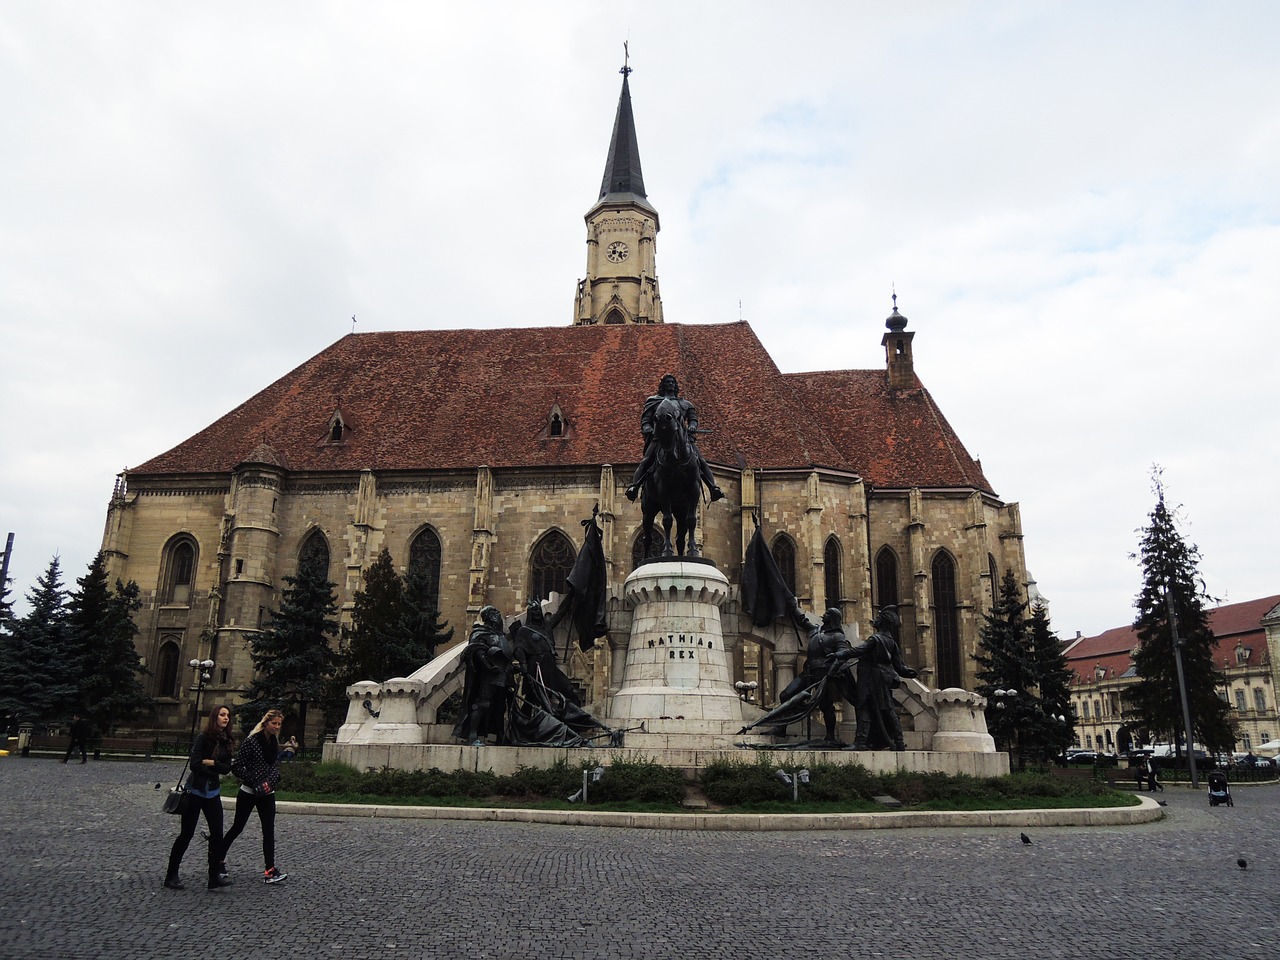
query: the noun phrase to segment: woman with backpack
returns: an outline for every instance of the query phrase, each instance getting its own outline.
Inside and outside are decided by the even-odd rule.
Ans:
[[[276,811],[275,791],[281,776],[281,751],[278,740],[284,717],[281,711],[273,709],[267,712],[242,743],[231,766],[231,772],[242,783],[237,794],[233,824],[221,846],[222,860],[220,867],[221,875],[226,876],[225,859],[228,851],[247,823],[252,812],[257,811],[262,831],[262,843],[265,866],[263,881],[270,884],[285,880],[289,876],[274,865],[274,827]]]

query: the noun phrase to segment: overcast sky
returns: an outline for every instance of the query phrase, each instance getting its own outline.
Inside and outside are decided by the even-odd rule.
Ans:
[[[17,607],[56,552],[71,583],[97,552],[114,475],[178,444],[356,326],[358,330],[567,325],[585,260],[583,215],[596,199],[619,88],[623,40],[630,40],[633,99],[648,197],[662,215],[657,261],[668,322],[750,322],[783,371],[879,367],[892,287],[911,326],[917,372],[1003,499],[1021,503],[1027,561],[1063,638],[1129,623],[1140,572],[1130,556],[1152,505],[1150,467],[1161,463],[1169,500],[1184,506],[1184,533],[1200,546],[1209,593],[1233,602],[1279,593],[1277,479],[1280,475],[1280,56],[1280,3],[1138,2],[563,3],[0,3],[0,533],[17,535],[10,571]]]

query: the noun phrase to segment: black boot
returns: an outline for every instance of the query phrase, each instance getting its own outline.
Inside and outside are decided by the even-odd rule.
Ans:
[[[215,873],[210,875],[207,888],[211,890],[232,885],[232,881],[228,878]]]
[[[185,889],[184,885],[175,873],[168,874],[163,882],[163,887],[174,890],[181,890]]]

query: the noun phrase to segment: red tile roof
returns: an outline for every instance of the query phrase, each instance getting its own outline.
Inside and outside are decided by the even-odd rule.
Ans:
[[[1254,663],[1267,662],[1267,649],[1264,630],[1260,621],[1280,600],[1278,595],[1213,608],[1209,612],[1209,623],[1215,637],[1214,660],[1221,668],[1225,658],[1234,664],[1234,650],[1237,640],[1253,646],[1255,651]],[[1093,683],[1094,669],[1098,664],[1114,670],[1114,677],[1122,676],[1131,666],[1130,652],[1139,642],[1136,629],[1130,625],[1111,629],[1093,637],[1083,638],[1070,646],[1067,652],[1068,665],[1077,675],[1077,682]]]
[[[277,460],[293,471],[319,471],[504,468],[636,463],[641,454],[638,413],[664,373],[673,372],[699,412],[704,457],[725,467],[792,468],[826,467],[858,474],[879,486],[948,486],[990,488],[923,388],[897,395],[888,390],[884,370],[782,375],[748,323],[714,325],[597,326],[363,333],[344,337],[183,443],[130,471],[134,475],[227,472],[248,459],[260,460],[264,438]],[[568,425],[563,438],[547,437],[547,417],[557,403]],[[339,406],[345,428],[341,443],[328,443],[330,420]]]
[[[916,379],[916,390],[891,391],[884,370],[846,370],[785,375],[794,384],[816,420],[822,421],[831,440],[858,468],[858,472],[880,487],[968,487],[992,492],[979,463],[971,458],[929,394]]]

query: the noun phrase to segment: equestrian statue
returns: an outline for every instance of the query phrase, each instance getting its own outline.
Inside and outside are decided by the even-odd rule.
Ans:
[[[656,394],[646,399],[641,416],[641,430],[645,443],[644,455],[625,493],[632,502],[640,495],[642,510],[643,554],[646,559],[657,554],[652,548],[654,521],[659,512],[663,515],[663,556],[700,557],[695,537],[698,500],[704,483],[708,487],[711,503],[724,497],[697,445],[698,421],[695,406],[680,395],[676,376],[668,374],[662,378]],[[675,527],[675,542],[671,536],[673,522]]]

